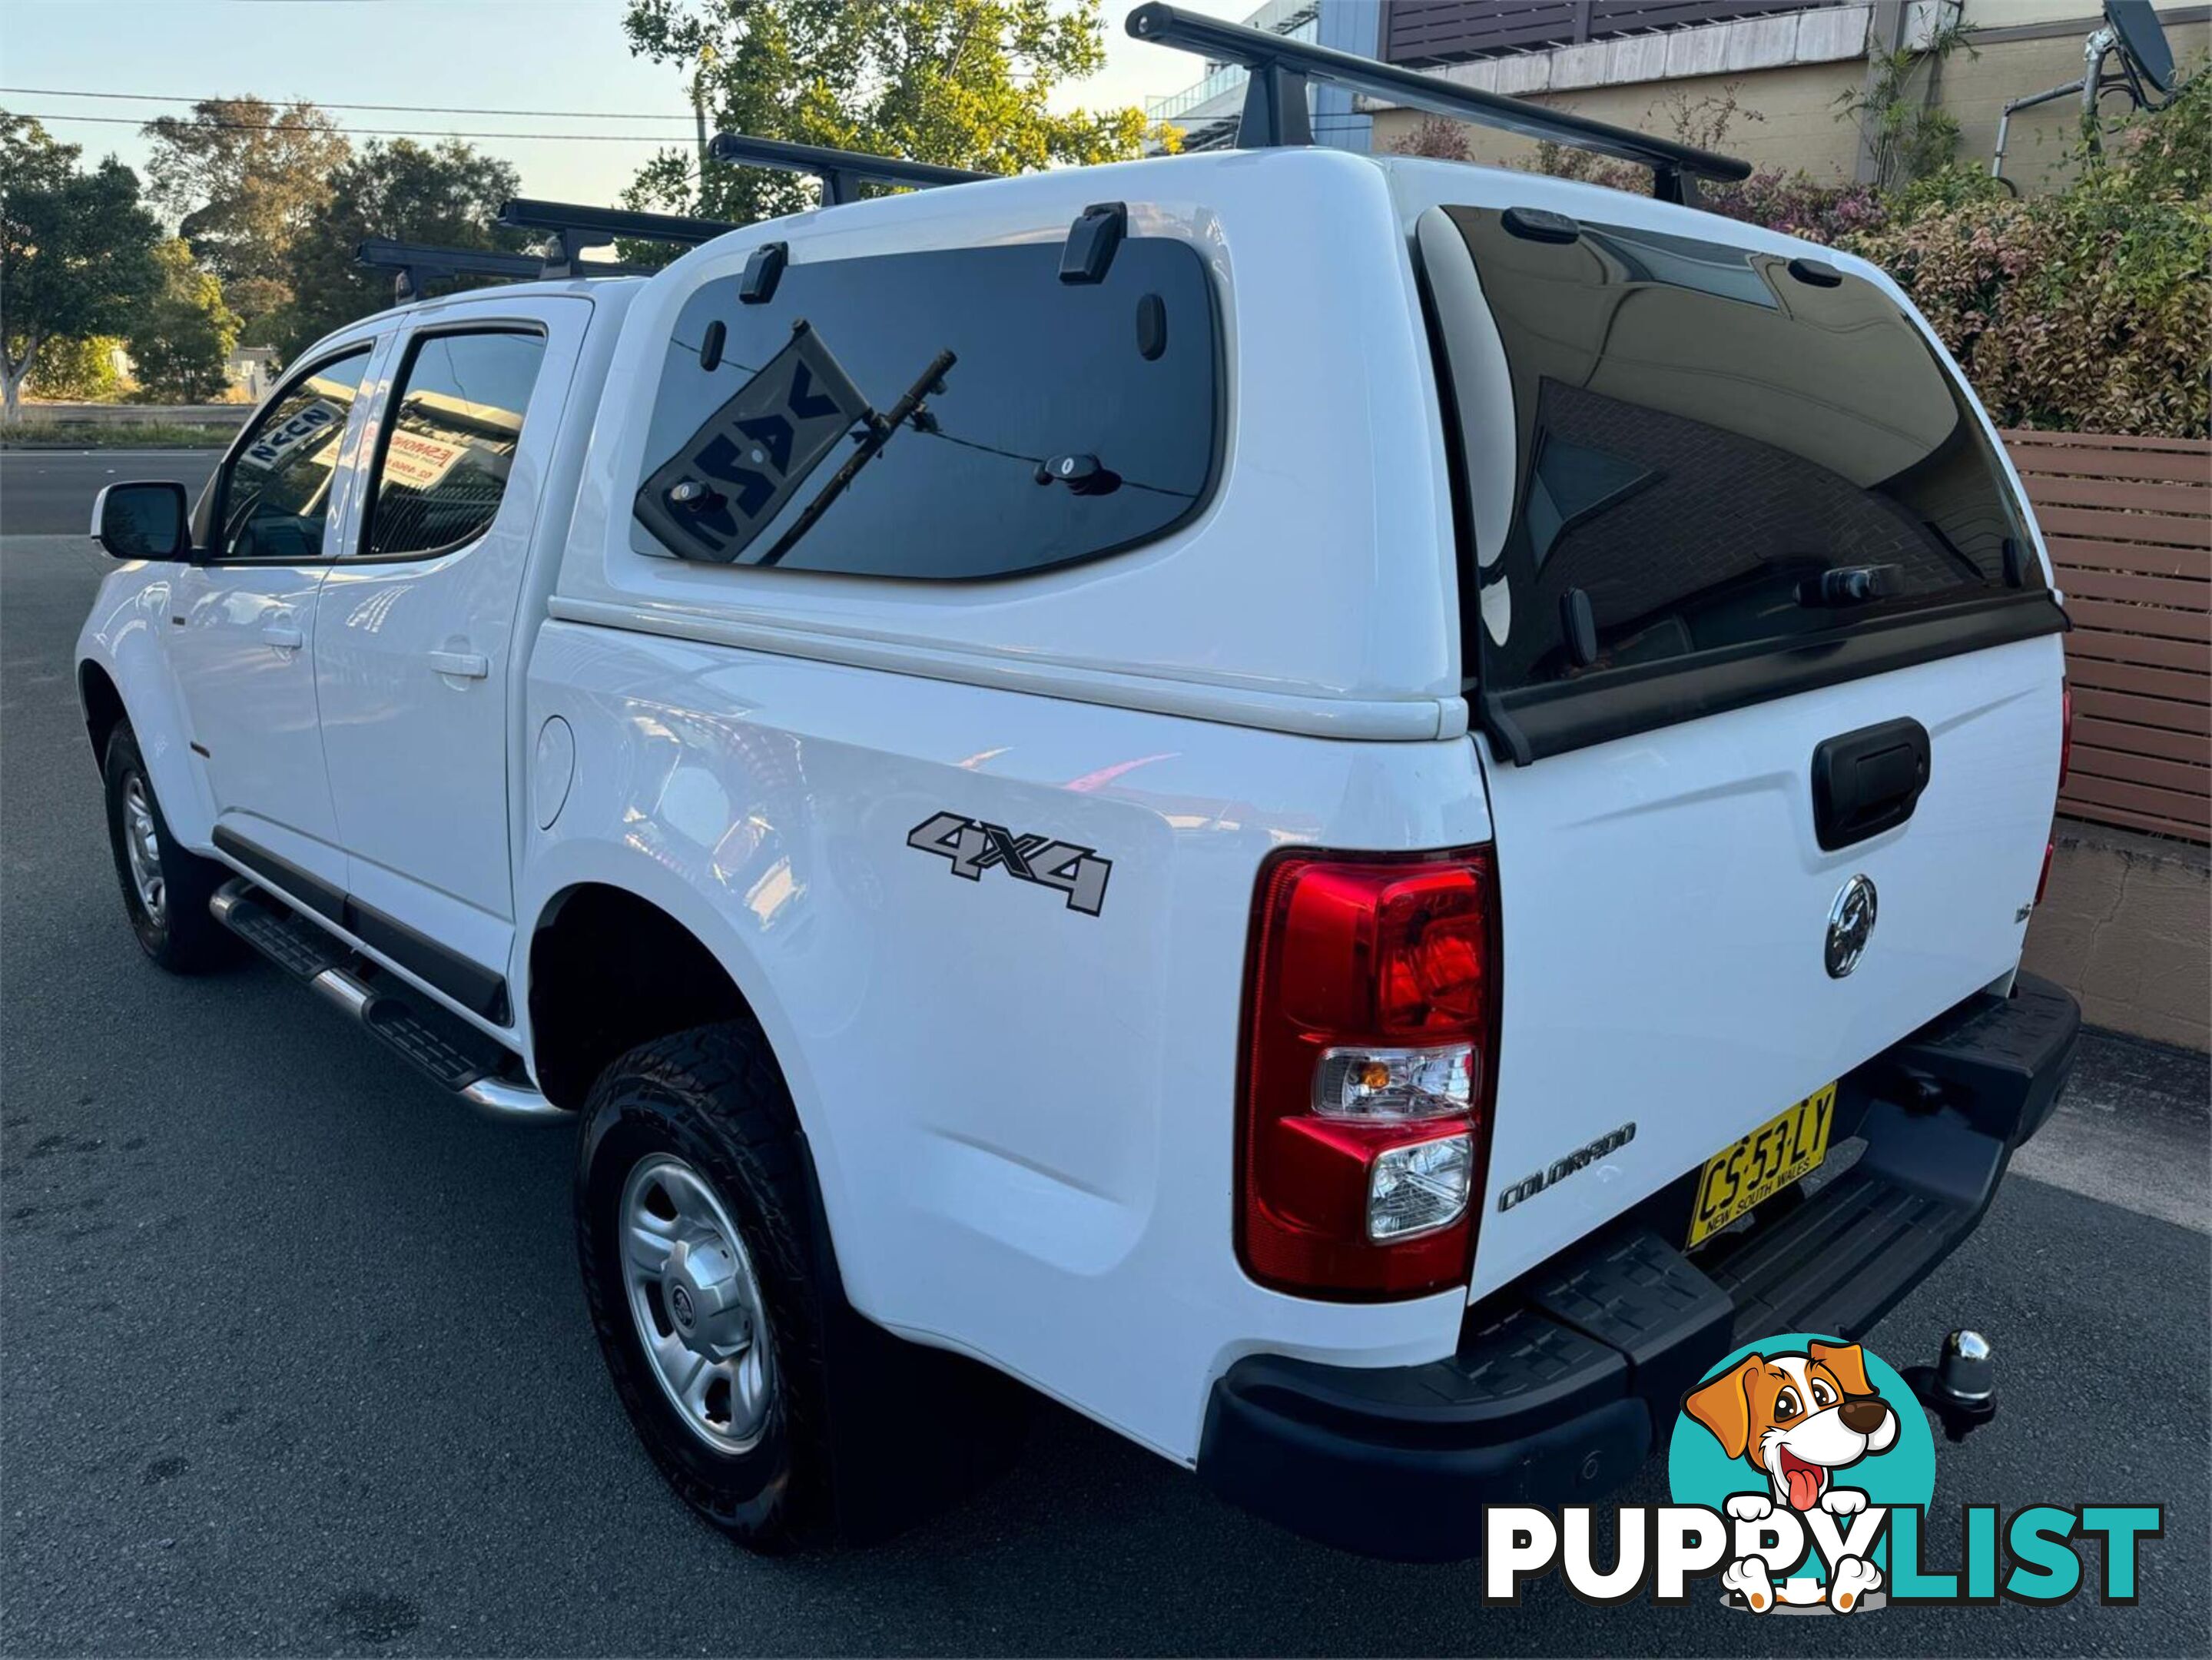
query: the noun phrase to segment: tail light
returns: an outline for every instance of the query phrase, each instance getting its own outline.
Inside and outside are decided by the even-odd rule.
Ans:
[[[1496,883],[1488,848],[1410,859],[1285,853],[1262,869],[1255,897],[1241,1125],[1239,1250],[1245,1269],[1259,1282],[1297,1294],[1357,1300],[1411,1297],[1467,1281],[1474,1242],[1474,1196],[1486,1155],[1498,1002]]]

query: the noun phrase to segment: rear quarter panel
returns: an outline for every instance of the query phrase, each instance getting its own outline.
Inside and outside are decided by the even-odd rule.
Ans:
[[[1287,842],[1389,849],[1480,842],[1490,835],[1480,775],[1468,741],[1364,745],[1275,733],[556,621],[544,628],[531,670],[530,727],[559,714],[576,734],[575,783],[550,831],[532,831],[522,880],[526,919],[575,882],[615,882],[668,909],[717,952],[758,1013],[785,1067],[813,1150],[848,1295],[860,1310],[902,1334],[981,1356],[1175,1458],[1194,1459],[1210,1380],[1240,1354],[1257,1349],[1378,1365],[1438,1357],[1456,1343],[1460,1293],[1378,1307],[1319,1304],[1263,1291],[1243,1276],[1233,1248],[1235,1103],[1248,920],[1258,863]],[[1083,915],[1058,891],[987,868],[970,880],[907,838],[944,812],[1092,848],[1112,866],[1098,915]]]

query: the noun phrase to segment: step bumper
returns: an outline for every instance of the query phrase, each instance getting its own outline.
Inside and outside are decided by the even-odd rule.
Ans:
[[[1411,1368],[1348,1368],[1267,1355],[1247,1356],[1217,1381],[1209,1401],[1198,1473],[1220,1495],[1310,1538],[1364,1554],[1405,1560],[1460,1560],[1479,1553],[1483,1505],[1589,1504],[1627,1481],[1672,1428],[1683,1394],[1733,1347],[1773,1332],[1805,1331],[1856,1339],[1944,1260],[1979,1223],[2013,1152],[2047,1120],[2074,1059],[2080,1011],[2063,988],[2022,974],[2008,996],[1972,998],[1843,1080],[1837,1128],[1860,1148],[1856,1162],[1795,1201],[1769,1201],[1749,1229],[1714,1240],[1690,1257],[1669,1243],[1684,1236],[1673,1189],[1471,1310],[1456,1354]]]

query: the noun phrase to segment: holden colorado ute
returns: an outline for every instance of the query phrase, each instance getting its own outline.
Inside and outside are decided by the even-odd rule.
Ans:
[[[757,1549],[866,1535],[988,1465],[1008,1395],[1039,1390],[1188,1468],[1230,1500],[1336,1546],[1407,1559],[1471,1554],[1486,1502],[1589,1502],[1635,1472],[1701,1372],[1737,1343],[1780,1329],[1862,1333],[1969,1233],[2070,1064],[2079,1014],[2064,992],[2017,971],[2064,760],[2063,612],[2017,477],[1954,363],[1884,275],[1854,258],[1673,203],[1511,171],[1290,145],[1044,173],[844,203],[711,237],[653,276],[566,276],[422,300],[356,322],[301,354],[191,508],[177,484],[110,485],[93,532],[116,559],[82,634],[76,671],[130,924],[155,963],[190,973],[250,943],[478,1107],[574,1125],[578,1252],[598,1342],[644,1446],[686,1501]]]

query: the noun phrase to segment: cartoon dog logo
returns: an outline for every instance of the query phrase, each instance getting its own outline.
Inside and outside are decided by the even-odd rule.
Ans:
[[[1834,1474],[1893,1445],[1899,1432],[1897,1414],[1869,1382],[1861,1347],[1808,1341],[1807,1352],[1747,1355],[1733,1367],[1695,1389],[1685,1398],[1683,1411],[1713,1435],[1731,1459],[1742,1460],[1759,1471],[1768,1491],[1735,1494],[1726,1500],[1727,1513],[1738,1520],[1760,1521],[1781,1505],[1799,1512],[1819,1509],[1838,1517],[1854,1515],[1868,1505],[1865,1492],[1835,1484]],[[1825,1599],[1837,1612],[1848,1612],[1882,1583],[1880,1569],[1859,1556],[1833,1565]],[[1771,1608],[1777,1596],[1764,1561],[1753,1556],[1731,1563],[1721,1580],[1756,1613]]]

